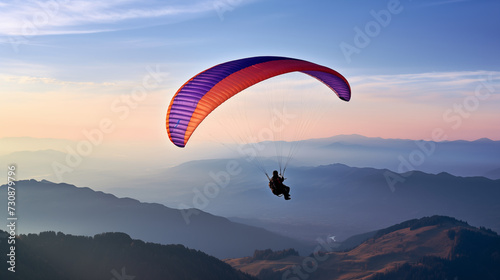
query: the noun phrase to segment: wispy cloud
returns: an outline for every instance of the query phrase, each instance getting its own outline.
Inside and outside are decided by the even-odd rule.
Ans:
[[[444,1],[433,1],[429,3],[423,4],[423,6],[428,6],[426,7],[433,6],[445,5],[452,4],[462,2],[467,2],[471,0],[446,0]]]
[[[66,86],[70,85],[73,86],[110,86],[117,85],[114,83],[106,82],[102,83],[88,82],[78,82],[58,80],[58,79],[47,77],[24,76],[4,75],[0,75],[0,80],[1,80],[7,83],[24,84],[38,84],[36,83],[50,85]]]
[[[185,2],[181,1],[154,1],[142,2],[138,0],[119,1],[115,0],[109,1],[100,1],[90,0],[74,1],[62,0],[36,1],[13,1],[1,3],[0,16],[2,23],[0,30],[0,35],[17,36],[28,36],[61,34],[90,33],[122,29],[133,28],[132,22],[136,24],[139,20],[148,21],[154,19],[166,23],[206,13],[214,10],[214,0],[202,0]]]
[[[500,92],[500,72],[496,71],[463,71],[459,72],[444,72],[392,75],[385,75],[363,76],[351,77],[349,81],[358,94],[365,98],[381,98],[407,100],[410,102],[417,101],[427,101],[431,98],[441,98],[445,97],[454,98],[462,98],[464,95],[473,94],[478,84],[485,83],[496,88],[496,92]],[[372,93],[377,93],[376,96]]]

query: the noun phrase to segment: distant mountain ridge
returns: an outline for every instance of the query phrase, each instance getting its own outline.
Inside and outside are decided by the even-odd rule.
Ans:
[[[338,163],[318,166],[288,167],[285,181],[291,188],[291,200],[286,203],[270,193],[265,176],[250,167],[240,174],[231,178],[230,186],[220,191],[217,197],[211,199],[205,210],[214,213],[220,213],[236,221],[270,229],[297,238],[307,239],[313,242],[318,237],[333,235],[342,240],[359,233],[371,231],[405,220],[438,214],[457,217],[478,226],[483,225],[500,232],[500,203],[496,197],[500,197],[500,180],[494,180],[483,177],[459,177],[444,172],[433,174],[416,171],[400,174],[384,169],[350,167],[346,165]],[[222,170],[228,160],[204,160],[184,164],[157,175],[157,178],[168,178],[182,186],[189,185],[202,186],[204,182],[212,180],[208,174],[214,170]],[[185,190],[186,196],[177,196],[186,204],[192,204],[189,190]],[[200,174],[195,178],[184,179],[180,174],[190,173]],[[401,181],[396,181],[394,185],[389,184],[387,176],[396,176]],[[176,205],[174,201],[170,201],[165,195],[165,205]],[[154,189],[157,194],[167,193],[163,188]],[[240,165],[245,166],[243,160]]]
[[[38,186],[52,186],[49,191],[31,190],[20,194],[19,199],[27,201],[19,211],[28,211],[28,221],[20,229],[26,232],[39,232],[45,230],[60,230],[67,233],[92,235],[106,231],[120,231],[129,233],[132,237],[160,243],[181,243],[221,257],[230,257],[219,253],[223,250],[245,254],[256,249],[271,249],[288,248],[298,240],[307,241],[312,249],[316,239],[334,236],[341,241],[353,235],[375,230],[401,221],[435,214],[452,216],[469,221],[472,225],[489,227],[496,231],[500,231],[500,181],[481,177],[459,177],[446,173],[430,174],[417,171],[398,175],[404,179],[391,188],[385,177],[388,170],[351,167],[341,164],[332,164],[313,167],[303,167],[289,166],[286,183],[291,186],[292,200],[286,201],[273,195],[268,188],[265,176],[243,160],[229,159],[192,161],[151,175],[138,181],[138,185],[133,190],[141,201],[155,201],[160,203],[140,203],[132,199],[113,200],[113,195],[98,195],[99,199],[93,198],[91,189],[79,188],[78,196],[73,193],[71,203],[65,203],[64,197],[67,193],[47,182],[38,182]],[[228,239],[233,246],[216,248],[210,234],[199,238],[200,230],[186,234],[187,228],[181,212],[172,208],[189,208],[201,206],[203,215],[190,215],[194,219],[203,216],[229,224],[236,233],[243,232],[240,236],[248,236],[242,223],[267,229],[273,232],[290,237],[289,239],[279,237],[263,238],[264,243],[247,246],[234,236]],[[226,168],[228,161],[237,161],[243,170],[238,175],[228,177],[227,187],[219,189],[216,195],[205,197],[204,204],[194,202],[204,191],[203,187],[222,179],[213,177]],[[143,230],[127,226],[127,217],[141,216],[153,216],[155,221],[145,226],[159,230]],[[142,205],[139,212],[124,210],[127,203]],[[162,216],[174,216],[172,229],[165,225]],[[119,203],[108,210],[110,204],[103,202],[104,196]],[[216,216],[232,217],[239,227],[225,219]],[[79,219],[67,219],[65,212],[71,213]],[[44,221],[63,226],[59,228],[52,228]],[[266,161],[270,169],[275,167],[273,161]],[[209,227],[206,223],[199,221],[200,228]],[[118,185],[112,192],[119,194],[121,189]],[[211,233],[219,231],[211,227],[207,232]],[[162,236],[159,232],[168,232],[168,236]],[[59,204],[66,211],[57,210]],[[195,240],[185,244],[186,239]],[[163,183],[155,186],[154,181]]]
[[[18,227],[19,233],[36,233],[49,230],[59,231],[74,234],[91,236],[103,232],[126,232],[135,238],[139,238],[148,242],[154,242],[164,244],[182,244],[191,248],[200,250],[220,258],[249,254],[255,249],[278,248],[287,248],[298,245],[300,250],[308,247],[303,243],[268,231],[263,229],[232,222],[225,218],[216,216],[199,210],[192,209],[177,210],[155,203],[143,203],[131,198],[118,198],[114,195],[66,184],[55,184],[48,181],[29,180],[16,183],[17,214],[22,220],[22,225]],[[5,185],[0,188],[0,197],[6,197],[6,189]],[[187,221],[184,216],[188,211],[192,211]],[[6,211],[2,211],[2,217],[6,218]]]
[[[337,162],[356,167],[368,167],[391,170],[397,173],[402,161],[411,161],[410,155],[415,156],[416,164],[411,164],[412,169],[434,174],[445,172],[458,176],[483,176],[493,179],[500,179],[500,141],[483,138],[472,141],[459,140],[438,142],[406,139],[386,139],[378,137],[367,137],[359,135],[338,135],[325,138],[305,140],[289,144],[299,147],[291,164],[297,166],[317,166]],[[69,148],[75,148],[76,142],[68,140],[37,138],[0,138],[0,143],[4,153],[0,152],[0,162],[16,163],[25,167],[19,171],[22,179],[38,178],[58,182],[69,182],[79,185],[87,184],[113,186],[121,185],[131,187],[130,181],[141,180],[134,172],[122,172],[135,170],[138,162],[151,169],[165,166],[164,147],[143,147],[140,153],[135,153],[124,158],[116,157],[114,153],[105,153],[106,149],[116,149],[116,147],[105,147],[102,154],[97,151],[86,157],[76,170],[62,174],[62,180],[54,171],[52,164],[56,162],[64,164]],[[241,156],[238,152],[235,145],[227,144],[216,146],[212,142],[209,149],[197,148],[183,154],[184,161],[177,160],[167,163],[172,167],[188,160],[212,158],[225,158]],[[258,145],[265,148],[258,156],[272,158],[276,153],[275,144],[268,142],[263,142]],[[0,174],[0,180],[5,178],[5,174]],[[163,182],[150,182],[154,184],[160,184]]]

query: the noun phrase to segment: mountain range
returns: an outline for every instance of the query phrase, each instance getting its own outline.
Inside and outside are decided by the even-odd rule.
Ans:
[[[125,232],[134,238],[162,244],[182,244],[190,248],[200,250],[219,258],[233,257],[245,255],[259,248],[263,249],[268,248],[280,249],[294,247],[300,250],[307,250],[308,246],[302,242],[270,232],[264,229],[233,222],[223,217],[217,216],[195,209],[174,209],[155,203],[143,203],[131,198],[118,198],[114,195],[95,191],[89,188],[82,188],[63,183],[57,184],[47,181],[26,180],[16,182],[16,214],[18,218],[17,233],[36,233],[46,231],[60,231],[65,233],[90,236],[104,232]],[[7,197],[7,188],[4,184],[0,189],[0,197]],[[6,204],[7,200],[3,200],[0,204],[1,209],[7,208]],[[2,211],[2,218],[6,220],[8,211]]]
[[[416,171],[399,174],[382,169],[349,167],[341,164],[335,164],[313,167],[288,167],[286,183],[291,186],[292,200],[287,201],[273,195],[268,188],[265,176],[241,159],[221,159],[189,162],[152,175],[142,180],[142,184],[133,189],[117,187],[110,190],[123,197],[134,197],[142,201],[155,201],[155,203],[142,203],[134,199],[124,198],[119,199],[113,195],[65,184],[56,184],[45,181],[21,181],[19,199],[23,204],[18,213],[25,215],[26,222],[19,228],[24,232],[39,232],[45,230],[59,230],[67,233],[91,235],[107,231],[121,231],[129,233],[133,237],[164,244],[181,243],[220,257],[246,254],[250,251],[269,247],[273,249],[286,248],[300,240],[304,245],[296,247],[299,251],[312,246],[317,238],[336,236],[337,240],[342,241],[354,235],[376,230],[404,220],[433,215],[446,215],[469,221],[472,225],[489,227],[496,231],[500,231],[500,204],[496,198],[500,197],[500,180],[494,180],[483,177],[458,177],[447,173],[431,174]],[[214,236],[224,236],[228,228],[243,237],[250,234],[247,225],[253,230],[260,228],[253,236],[263,236],[262,243],[248,244],[235,237],[229,238],[234,246],[218,246]],[[241,170],[239,174],[227,177],[221,176],[229,163],[237,163]],[[387,178],[388,174],[402,179],[391,186]],[[163,181],[162,186],[154,185],[154,181]],[[139,197],[131,196],[142,188]],[[211,218],[214,222],[205,222],[205,217]],[[275,162],[268,161],[270,169]],[[271,232],[279,235],[267,237]],[[192,208],[199,210],[178,210]],[[197,231],[192,228],[205,229]]]
[[[131,253],[130,244],[143,244],[141,240],[158,244],[153,246],[141,246],[142,254],[180,249],[177,253],[203,259],[195,250],[199,250],[218,258],[232,258],[228,263],[261,279],[325,279],[369,278],[378,280],[407,279],[453,279],[474,271],[484,279],[490,279],[482,273],[498,265],[498,237],[493,231],[500,231],[500,142],[487,139],[439,142],[373,138],[351,135],[301,141],[301,148],[287,169],[285,183],[291,187],[292,200],[286,201],[270,192],[264,172],[279,168],[273,150],[274,143],[260,143],[266,147],[254,160],[231,157],[189,161],[172,167],[160,165],[161,155],[148,165],[145,157],[131,162],[99,154],[86,157],[63,176],[71,182],[82,182],[81,187],[66,183],[53,183],[45,178],[61,180],[54,175],[54,162],[65,162],[69,154],[55,148],[57,143],[46,140],[47,150],[30,149],[0,156],[0,161],[15,164],[17,178],[38,178],[16,181],[16,210],[21,243],[20,248],[34,248],[41,242],[55,242],[73,250],[81,245],[64,242],[75,240],[92,248],[97,240],[121,240],[120,250]],[[56,264],[64,262],[46,248],[39,247],[48,254],[29,260],[36,267],[43,265],[37,261],[45,259]],[[39,270],[45,274],[58,273],[63,277],[75,279],[74,275],[51,268]],[[223,273],[244,279],[249,276],[225,269]],[[298,255],[310,252],[319,246],[329,252],[316,251],[307,257]],[[97,275],[107,275],[113,268],[106,266]],[[459,270],[466,263],[472,263],[470,271]],[[182,247],[163,247],[159,244],[182,244]],[[4,184],[0,189],[0,197],[7,197]],[[7,211],[0,211],[0,218],[6,220]],[[469,223],[448,219],[441,216],[451,216]],[[1,200],[0,208],[7,208],[7,200]],[[118,263],[113,263],[118,274],[121,268]],[[151,268],[155,276],[162,271]],[[496,276],[499,271],[493,270],[490,274]],[[254,256],[242,258],[255,251]],[[431,218],[414,220],[426,216]]]
[[[0,254],[0,260],[4,269],[0,270],[0,279],[35,279],[39,280],[88,279],[178,279],[259,280],[306,279],[316,280],[351,279],[382,280],[405,279],[433,280],[442,279],[479,279],[492,280],[500,278],[500,238],[497,233],[484,227],[476,228],[463,221],[449,217],[436,215],[402,222],[366,235],[366,240],[351,248],[341,251],[334,240],[317,240],[316,248],[308,255],[302,256],[293,248],[276,251],[269,249],[254,251],[253,256],[220,260],[197,250],[189,249],[182,245],[162,245],[131,238],[127,233],[109,232],[88,236],[80,236],[51,231],[47,231],[36,234],[21,234],[16,236],[14,245],[7,242],[8,233],[0,230],[0,250],[13,255],[11,246],[15,246],[15,259],[6,254]]]
[[[376,230],[404,220],[433,215],[446,215],[469,221],[472,225],[489,227],[497,231],[500,231],[500,203],[497,198],[500,197],[500,181],[482,177],[461,177],[445,173],[431,174],[418,171],[397,173],[384,169],[350,167],[342,164],[332,164],[312,167],[306,166],[288,166],[285,183],[291,187],[291,201],[286,201],[273,195],[267,185],[267,178],[257,169],[253,167],[244,160],[219,159],[211,160],[192,161],[149,176],[147,182],[157,199],[145,194],[140,199],[147,201],[155,200],[170,207],[178,208],[182,205],[194,207],[202,206],[204,211],[227,217],[233,221],[261,227],[298,239],[313,242],[317,237],[336,236],[338,240],[343,240],[353,235]],[[195,202],[196,194],[203,193],[206,187],[223,179],[212,175],[224,173],[227,163],[237,161],[242,170],[237,176],[229,176],[227,185],[202,204]],[[262,161],[268,171],[276,167],[275,161]],[[115,189],[114,193],[132,194],[125,189]],[[153,182],[161,180],[165,182],[162,186],[156,186]],[[186,176],[186,174],[196,174],[196,176]]]
[[[244,150],[245,146],[223,143],[211,143],[173,152],[164,146],[135,147],[133,143],[120,144],[104,143],[79,159],[75,158],[77,142],[68,140],[21,137],[15,138],[0,138],[0,162],[15,163],[20,166],[20,179],[44,179],[56,182],[63,182],[81,185],[112,187],[137,187],[137,182],[150,174],[155,174],[175,165],[198,159],[210,159],[231,158],[242,156],[237,150]],[[485,138],[472,141],[457,140],[437,142],[420,140],[375,138],[358,135],[340,135],[326,138],[281,143],[263,142],[256,144],[263,149],[256,155],[268,159],[273,159],[277,153],[276,147],[283,147],[285,156],[288,147],[297,147],[296,153],[289,163],[295,166],[314,166],[341,163],[354,167],[368,167],[391,170],[400,173],[412,169],[434,174],[446,172],[456,176],[482,176],[492,179],[500,179],[500,141],[495,141]],[[58,174],[54,169],[54,163],[66,165],[71,171]],[[0,180],[4,181],[6,174],[0,174]],[[163,182],[151,182],[158,185]],[[136,172],[139,165],[141,172]],[[73,163],[67,164],[68,160]]]

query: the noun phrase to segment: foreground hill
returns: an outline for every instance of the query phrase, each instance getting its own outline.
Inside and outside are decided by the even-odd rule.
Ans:
[[[279,259],[268,260],[256,259],[252,257],[225,260],[234,267],[259,277],[263,280],[286,279],[316,279],[320,280],[335,279],[372,279],[381,280],[404,279],[455,279],[500,279],[500,237],[490,230],[474,228],[463,222],[445,216],[435,216],[407,221],[379,231],[375,236],[350,251],[340,252],[319,252],[326,246],[319,246],[316,252],[307,257],[292,255]]]
[[[17,182],[17,214],[22,220],[18,228],[18,233],[33,233],[51,230],[74,234],[91,236],[103,232],[125,232],[136,238],[151,242],[166,244],[182,244],[191,248],[197,249],[220,258],[245,256],[257,249],[263,249],[267,248],[280,249],[295,247],[301,249],[308,247],[293,239],[284,237],[260,228],[232,222],[225,218],[217,216],[195,209],[187,209],[181,210],[169,208],[163,205],[154,203],[145,203],[129,198],[118,198],[113,195],[94,191],[89,188],[80,188],[67,184],[56,184],[46,181],[29,180]],[[5,185],[0,190],[0,197],[7,197]],[[2,211],[0,217],[6,220],[7,211]],[[7,208],[5,204],[0,203],[2,207]]]
[[[125,233],[105,233],[91,237],[68,235],[58,232],[43,232],[39,234],[20,235],[16,239],[16,256],[15,273],[6,269],[7,259],[6,254],[0,254],[0,260],[2,267],[0,271],[0,279],[23,280],[29,279],[46,280],[55,280],[78,279],[82,280],[109,279],[119,280],[146,279],[151,280],[162,279],[190,280],[194,279],[205,280],[211,279],[216,280],[224,279],[251,280],[255,278],[232,268],[225,263],[200,251],[189,249],[181,245],[160,245],[132,239]],[[0,245],[1,252],[8,252],[8,246],[6,238],[2,238]],[[5,232],[0,231],[0,236],[6,236]]]

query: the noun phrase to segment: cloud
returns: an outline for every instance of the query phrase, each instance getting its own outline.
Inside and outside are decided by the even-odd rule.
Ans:
[[[482,84],[489,87],[492,91],[492,94],[500,94],[500,72],[494,71],[463,71],[461,72],[446,72],[388,75],[360,76],[349,78],[350,83],[353,88],[353,94],[368,99],[382,99],[405,100],[409,102],[436,100],[444,98],[461,98],[465,95],[474,94],[474,91]]]
[[[95,85],[104,86],[112,86],[116,84],[107,82],[103,83],[87,82],[76,82],[59,80],[54,78],[44,77],[24,76],[4,75],[0,75],[0,79],[7,83],[24,84],[34,84],[38,83],[50,85],[69,86],[67,85],[78,86],[97,86]]]
[[[462,2],[467,2],[471,0],[446,0],[444,1],[434,1],[431,3],[427,3],[422,6],[424,6],[428,7],[432,6],[436,6],[452,4]]]
[[[137,21],[141,21],[145,24],[152,24],[150,20],[156,20],[163,24],[205,14],[212,11],[216,15],[216,3],[222,0],[212,0],[182,1],[150,1],[146,2],[137,0],[119,1],[115,0],[107,1],[85,0],[78,1],[60,0],[51,0],[47,1],[11,1],[1,3],[0,16],[2,23],[0,30],[0,35],[15,36],[29,36],[63,34],[91,33],[125,29],[137,27]],[[246,1],[240,0],[235,2],[242,3]]]

